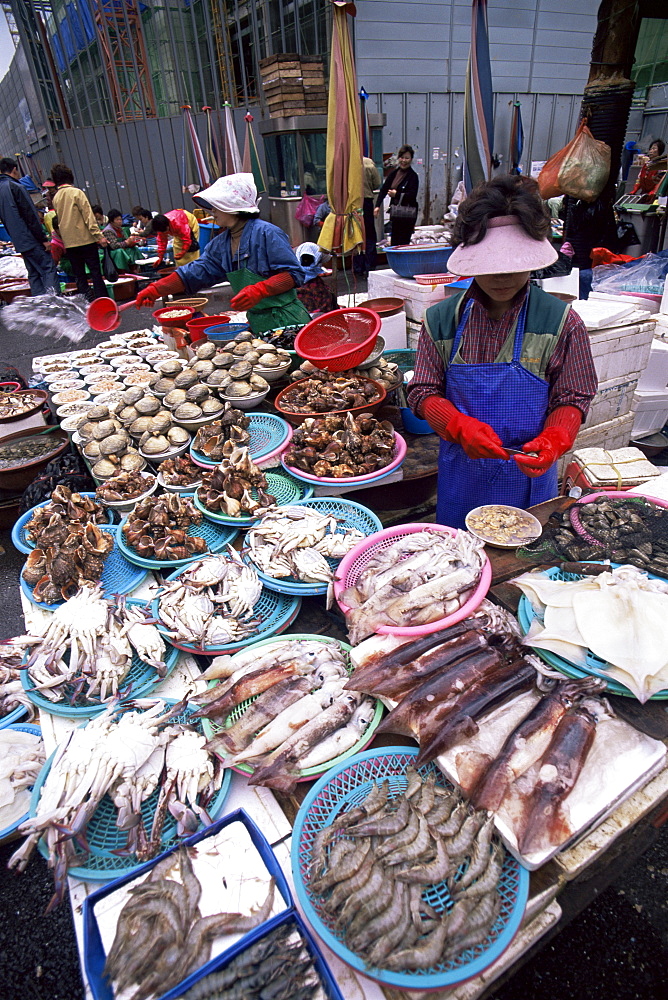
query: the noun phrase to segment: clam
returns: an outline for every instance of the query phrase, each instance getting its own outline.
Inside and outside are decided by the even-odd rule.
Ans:
[[[89,420],[94,421],[106,420],[109,416],[109,410],[107,406],[101,404],[91,407],[88,411],[87,416]]]
[[[125,471],[139,471],[145,466],[145,461],[137,450],[131,449],[126,452],[121,458],[120,463],[120,467]]]
[[[252,345],[248,342],[242,342],[236,344],[232,351],[233,355],[236,357],[242,357],[248,352],[253,351]]]
[[[202,409],[194,403],[190,402],[184,402],[174,409],[174,418],[177,420],[196,420],[202,418]]]
[[[129,425],[129,430],[132,435],[138,437],[151,428],[152,417],[148,415],[141,415]]]
[[[85,456],[90,459],[95,460],[100,457],[100,443],[94,440],[90,440],[85,446],[83,450]]]
[[[235,356],[230,352],[224,351],[217,354],[213,359],[213,363],[216,368],[229,368],[235,361]]]
[[[215,369],[213,363],[209,360],[200,360],[192,367],[201,377],[205,377],[211,373]]]
[[[186,443],[190,438],[188,431],[181,427],[174,426],[167,432],[167,437],[171,445],[176,447]]]
[[[183,372],[183,363],[175,359],[167,359],[158,365],[158,371],[163,375],[170,377],[175,376]]]
[[[186,390],[181,388],[176,388],[164,397],[164,401],[165,405],[170,407],[177,406],[186,401]]]
[[[277,354],[273,353],[263,353],[259,358],[257,363],[259,367],[272,368],[281,367],[279,366],[283,363]]]
[[[217,387],[232,379],[224,369],[213,371],[206,381],[207,385],[213,387]]]
[[[165,377],[162,377],[154,384],[153,389],[157,392],[166,394],[175,388],[175,384],[173,379]]]
[[[142,399],[138,400],[135,406],[140,415],[153,415],[159,410],[161,405],[159,400],[155,396],[149,395],[145,395]]]
[[[161,411],[149,419],[149,425],[148,429],[153,433],[165,433],[172,424],[172,419],[171,414],[167,411]]]
[[[196,403],[207,398],[210,394],[209,388],[205,385],[198,383],[186,391],[186,399],[187,401]]]
[[[127,435],[117,434],[112,434],[105,438],[100,443],[100,454],[106,457],[113,455],[118,455],[124,452],[127,446]]]
[[[93,430],[96,425],[86,419],[86,421],[77,428],[79,435],[84,442],[91,440],[93,437]]]
[[[143,450],[146,454],[156,455],[169,450],[170,448],[170,444],[168,438],[161,434],[150,436],[142,446]]]
[[[252,374],[253,366],[250,362],[242,360],[233,364],[229,370],[229,374],[234,380],[239,379],[244,379]]]
[[[262,377],[256,374],[250,376],[249,382],[252,388],[253,389],[258,392],[262,392],[269,389],[269,383]]]
[[[210,342],[206,342],[197,348],[196,354],[199,359],[211,359],[216,353],[216,345]]]
[[[107,478],[113,475],[117,472],[117,465],[107,458],[102,458],[92,468],[93,475],[97,478]]]
[[[140,415],[139,412],[134,405],[129,405],[124,407],[119,411],[118,416],[119,418],[124,424],[133,422]]]
[[[251,345],[254,349],[259,351],[271,349],[273,345],[269,345],[264,341],[260,338],[252,338]]]
[[[122,397],[124,402],[129,405],[132,405],[144,396],[144,390],[137,386],[130,386],[123,392]]]
[[[235,336],[234,341],[237,343],[249,343],[255,338],[251,331],[247,330],[246,331],[242,331]]]
[[[236,380],[231,382],[225,387],[224,394],[230,397],[243,397],[251,394],[252,390],[249,382]]]
[[[204,416],[212,415],[220,411],[222,407],[220,401],[211,396],[202,401],[200,405]]]
[[[118,421],[111,419],[107,419],[97,422],[95,425],[92,432],[92,437],[96,440],[100,441],[112,434],[118,429],[119,423]]]
[[[198,381],[198,376],[196,372],[188,368],[175,377],[175,387],[182,389],[188,389]]]

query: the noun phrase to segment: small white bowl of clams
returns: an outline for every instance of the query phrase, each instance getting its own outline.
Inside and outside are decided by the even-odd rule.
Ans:
[[[514,549],[534,541],[542,534],[542,526],[536,517],[527,511],[517,507],[499,504],[490,504],[476,507],[467,514],[465,521],[467,530],[490,546],[506,549]]]

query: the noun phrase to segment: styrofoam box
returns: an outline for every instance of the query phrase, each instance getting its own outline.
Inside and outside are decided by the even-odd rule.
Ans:
[[[641,295],[635,296],[629,293],[621,293],[618,295],[611,293],[606,293],[594,291],[591,292],[587,301],[594,300],[627,303],[637,308],[653,314],[659,312],[659,304],[658,297],[651,298]]]
[[[631,408],[635,392],[638,386],[640,372],[634,372],[621,379],[614,379],[599,383],[597,392],[591,403],[590,408],[583,426],[586,429],[627,414]]]
[[[398,297],[404,300],[406,316],[410,319],[421,322],[427,309],[432,305],[443,300],[445,296],[444,285],[433,286],[420,284],[414,279],[401,278],[392,269],[383,269],[370,272],[368,278],[368,298],[388,297]]]
[[[643,321],[602,330],[590,331],[590,342],[599,383],[627,377],[629,372],[643,372],[647,364],[654,333],[654,320],[643,320]]]
[[[665,388],[659,391],[636,389],[633,406],[635,413],[635,418],[632,430],[632,437],[637,438],[647,436],[662,429],[668,420],[668,392]]]
[[[649,359],[646,367],[639,380],[638,388],[642,390],[652,390],[657,391],[665,389],[668,384],[668,341],[655,337],[652,342]]]
[[[423,323],[412,320],[407,320],[407,347],[413,350],[417,350],[418,342]]]
[[[608,449],[613,449],[628,446],[635,415],[632,411],[626,414],[588,428],[583,428],[579,433],[573,448],[559,460],[558,469],[559,477],[563,476],[568,465],[572,460],[573,452],[578,449],[588,447],[602,447]]]

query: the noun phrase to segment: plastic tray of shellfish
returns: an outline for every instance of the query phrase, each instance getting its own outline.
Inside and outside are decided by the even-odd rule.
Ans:
[[[261,995],[262,982],[247,982],[250,967],[257,978],[259,962],[265,962],[272,984],[276,981],[276,968],[289,953],[295,960],[280,974],[286,977],[284,996],[296,995],[304,984],[321,986],[321,996],[330,1000],[343,1000],[316,944],[294,909],[289,885],[268,842],[247,814],[240,808],[129,875],[116,880],[86,898],[83,907],[85,973],[95,1000],[127,1000],[136,994],[171,1000],[185,995],[196,984],[222,990],[223,979],[248,1000]],[[139,934],[141,926],[152,927],[151,914],[161,913],[165,939],[163,948],[155,949],[155,933]],[[275,952],[276,961],[268,961]]]
[[[535,870],[580,840],[665,767],[668,750],[664,744],[642,733],[605,709],[597,717],[594,738],[574,787],[562,804],[558,824],[533,853],[522,854],[518,845],[518,833],[530,789],[521,784],[521,779],[514,783],[516,794],[506,797],[495,815],[495,828],[510,852],[526,869]],[[479,763],[496,759],[508,737],[539,701],[540,695],[531,690],[491,712],[480,721],[478,734],[458,744],[435,760],[446,776],[468,794],[475,784]]]

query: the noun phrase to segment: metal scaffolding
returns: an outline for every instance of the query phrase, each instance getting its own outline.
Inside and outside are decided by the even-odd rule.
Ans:
[[[112,0],[96,0],[94,14],[111,97],[117,122],[126,122],[158,117],[153,91],[137,0],[126,0],[119,2]]]

